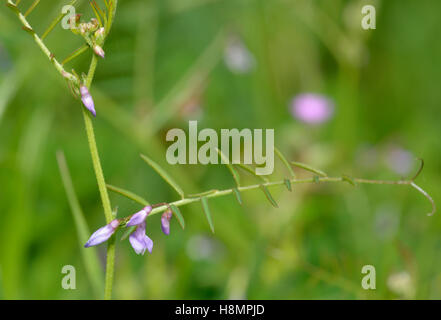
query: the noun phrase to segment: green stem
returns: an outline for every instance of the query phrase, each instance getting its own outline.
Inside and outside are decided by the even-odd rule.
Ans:
[[[108,223],[113,219],[111,206],[107,191],[106,185],[102,168],[97,147],[94,131],[92,120],[90,113],[83,107],[83,116],[91,155],[94,169],[104,210],[106,221]],[[86,79],[86,86],[89,87],[93,79],[97,64],[97,58],[94,54],[90,67],[89,72]]]
[[[12,1],[8,0],[7,4],[16,14],[18,18],[21,22],[27,31],[31,33],[34,40],[41,50],[47,57],[53,65],[58,72],[65,78],[71,81],[75,81],[77,79],[73,75],[66,71],[63,67],[58,61],[47,47],[41,38],[35,32],[29,23],[24,15],[23,15]]]
[[[105,216],[108,224],[113,218],[111,206],[106,186],[95,137],[92,119],[90,113],[84,108],[82,108],[83,115],[88,142],[94,169],[98,185]],[[71,81],[76,81],[76,79],[72,74],[68,73],[58,61],[47,47],[42,39],[36,33],[28,22],[26,18],[12,1],[8,0],[7,6],[13,10],[23,25],[25,30],[32,34],[34,40],[41,50],[47,57],[59,73],[65,78]],[[109,243],[107,250],[107,257],[104,299],[111,299],[114,269],[115,249],[115,242],[113,238]],[[94,77],[98,61],[97,55],[93,55],[87,76],[85,85],[90,88],[92,81]],[[113,21],[116,10],[117,0],[113,0],[111,10],[109,16],[106,35],[109,31]],[[44,36],[48,35],[45,32]]]
[[[420,187],[415,184],[413,180],[372,180],[368,179],[355,178],[351,180],[358,184],[394,185],[407,185],[412,187],[417,190],[427,198],[432,203],[432,212],[428,215],[432,215],[436,209],[433,199]],[[221,190],[213,190],[204,197],[209,198],[214,198],[231,194],[236,191],[233,189],[237,189],[239,192],[261,188],[261,186],[270,187],[284,185],[286,180],[282,180],[280,181],[275,181],[229,189]],[[292,179],[289,181],[293,184],[315,183],[322,182],[348,182],[344,177],[322,177],[314,176],[316,177],[305,179]],[[159,214],[167,209],[171,203],[177,207],[200,201],[200,197],[192,197],[183,199],[154,208],[149,215]]]
[[[83,115],[87,137],[88,139],[89,147],[95,173],[103,206],[106,222],[109,223],[113,218],[111,206],[108,194],[104,176],[100,160],[93,127],[92,119],[90,113],[83,107]],[[107,249],[106,275],[105,280],[105,290],[104,299],[111,299],[113,281],[115,250],[115,240],[110,240]],[[97,55],[93,55],[85,85],[90,88],[96,69],[98,60]]]
[[[108,241],[106,265],[105,286],[104,299],[109,301],[112,297],[112,289],[114,274],[115,251],[115,236],[112,236]]]

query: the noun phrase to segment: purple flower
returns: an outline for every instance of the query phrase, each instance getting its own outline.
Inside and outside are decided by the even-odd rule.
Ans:
[[[150,206],[146,206],[140,211],[132,215],[131,219],[130,219],[126,225],[128,227],[138,225],[144,222],[149,213],[152,211],[152,207]]]
[[[93,115],[94,116],[96,116],[96,112],[94,106],[94,102],[92,97],[89,92],[87,87],[83,85],[80,87],[81,99],[84,105]]]
[[[94,232],[84,246],[84,247],[88,247],[95,246],[102,243],[106,241],[111,237],[118,227],[120,223],[118,219],[113,219],[110,223]]]
[[[161,228],[164,234],[169,235],[170,233],[170,221],[172,217],[172,213],[171,210],[168,210],[164,212],[161,218]]]
[[[144,254],[147,249],[151,254],[153,247],[153,241],[145,234],[146,228],[146,224],[144,220],[143,222],[139,224],[134,232],[130,235],[129,240],[133,248],[137,254]]]
[[[304,93],[296,96],[293,100],[291,104],[291,111],[294,117],[295,117],[301,121],[310,124],[320,124],[328,120],[331,116],[333,112],[334,107],[332,102],[326,97],[321,95],[310,93]]]

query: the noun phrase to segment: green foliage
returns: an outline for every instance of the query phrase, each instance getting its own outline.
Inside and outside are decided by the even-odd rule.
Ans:
[[[238,189],[225,169],[200,166],[167,166],[167,173],[180,183],[180,190],[205,194],[216,217],[216,235],[206,239],[206,219],[199,205],[185,205],[186,231],[173,229],[169,237],[161,235],[158,216],[149,217],[147,231],[156,244],[152,255],[135,257],[124,242],[118,242],[114,298],[171,298],[326,299],[359,298],[392,299],[404,297],[387,284],[391,276],[403,271],[410,275],[411,298],[440,298],[441,292],[437,267],[441,262],[438,215],[424,217],[427,204],[422,196],[410,188],[384,185],[366,186],[351,176],[399,181],[401,173],[394,173],[387,161],[390,148],[400,146],[425,159],[428,164],[418,181],[438,199],[441,193],[440,178],[439,75],[441,71],[437,37],[440,26],[438,14],[441,4],[427,1],[385,1],[378,7],[377,30],[365,32],[359,28],[359,1],[259,1],[154,0],[150,1],[121,1],[114,25],[104,47],[107,58],[99,62],[92,90],[99,116],[93,121],[107,186],[119,185],[149,197],[145,198],[114,186],[111,198],[120,218],[132,214],[145,202],[179,202],[163,180],[139,160],[139,153],[148,154],[155,163],[165,163],[165,130],[174,127],[186,127],[187,121],[198,117],[205,128],[275,128],[276,142],[287,159],[309,163],[336,174],[339,184],[326,184],[327,177],[316,171],[295,169],[297,179],[320,184],[291,184],[295,192],[286,192],[288,167],[278,166],[272,181],[280,181],[282,188],[270,187],[279,209],[272,209],[262,191]],[[27,16],[34,30],[50,49],[47,56],[41,55],[30,34],[22,30],[14,12],[3,6],[0,10],[0,298],[85,299],[96,297],[84,260],[77,218],[72,215],[54,154],[62,148],[68,160],[73,184],[90,231],[104,224],[103,212],[84,133],[79,104],[68,92],[65,81],[51,69],[55,60],[67,70],[87,71],[92,50],[84,50],[84,41],[57,26],[63,2],[41,1]],[[335,116],[323,126],[308,127],[290,116],[289,104],[294,94],[307,91],[326,93],[335,101]],[[223,64],[224,51],[231,34],[241,39],[255,58],[256,66],[249,74],[234,74]],[[67,291],[60,287],[61,265],[72,264],[77,268],[77,290]],[[366,292],[360,286],[362,265],[373,264],[377,270],[377,290]],[[237,165],[243,186],[269,183]],[[78,0],[75,7],[88,19],[95,15],[88,2]],[[179,224],[184,228],[184,219],[176,204],[170,205]],[[22,1],[19,6],[24,13],[33,2]],[[109,1],[97,1],[102,10],[109,10]],[[208,247],[207,255],[201,258],[193,253]],[[105,245],[97,248],[100,257],[104,256]],[[213,197],[224,190],[231,191],[219,197]],[[121,197],[122,192],[132,200]]]

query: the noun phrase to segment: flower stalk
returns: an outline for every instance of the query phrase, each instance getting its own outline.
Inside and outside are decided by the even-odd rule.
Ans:
[[[90,153],[92,158],[93,166],[98,185],[106,222],[109,224],[113,219],[113,215],[99,155],[95,137],[91,114],[83,107],[83,115]],[[50,51],[43,41],[34,30],[26,19],[27,14],[22,14],[18,7],[12,0],[8,0],[6,4],[17,16],[20,21],[23,25],[23,29],[32,35],[33,39],[55,68],[69,83],[79,85],[79,78],[75,75],[66,71],[61,63],[56,59],[54,54]],[[115,249],[115,241],[114,236],[111,236],[108,243],[107,252],[107,256],[104,299],[110,299],[112,294],[112,289],[114,269]],[[94,77],[98,61],[98,56],[102,56],[104,53],[100,51],[97,55],[93,55],[82,91],[83,100],[88,93]],[[109,32],[114,19],[117,5],[117,0],[108,0],[109,10],[108,18],[105,28],[105,36],[101,30],[98,35],[102,38],[100,42],[104,42],[105,38]],[[85,107],[92,107],[91,97],[86,100]],[[43,34],[44,39],[55,25],[51,25],[50,29]],[[35,2],[35,6],[30,8],[34,9],[38,2]],[[32,10],[26,12],[29,14]],[[94,109],[90,111],[94,113]]]

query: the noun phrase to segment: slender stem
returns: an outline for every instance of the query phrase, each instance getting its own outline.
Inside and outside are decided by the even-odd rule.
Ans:
[[[88,142],[94,169],[98,185],[105,216],[108,224],[113,218],[111,206],[107,190],[103,172],[100,160],[94,132],[92,118],[85,108],[82,108],[83,115]],[[58,72],[65,78],[72,81],[77,80],[74,76],[64,70],[63,66],[59,63],[40,37],[35,32],[28,22],[26,18],[12,1],[8,0],[7,4],[16,14],[18,18],[24,26],[25,30],[32,34],[34,40],[41,50],[48,58]],[[107,258],[105,284],[105,290],[104,299],[111,299],[114,269],[115,249],[115,242],[112,238],[107,249]],[[92,81],[94,77],[98,61],[97,55],[93,55],[87,76],[85,85],[90,88]],[[108,21],[107,32],[109,31],[115,14],[117,1],[113,0],[111,10]],[[39,1],[35,1],[34,4],[38,4]],[[48,35],[45,32],[44,36]]]
[[[372,180],[368,179],[354,178],[353,181],[358,184],[366,184],[389,185],[410,185],[431,201],[433,209],[432,214],[435,210],[434,204],[430,197],[422,188],[418,186],[411,180]],[[291,184],[317,183],[318,182],[348,182],[342,177],[322,177],[314,176],[316,177],[305,179],[294,179],[290,180]],[[196,197],[192,197],[176,201],[169,204],[160,206],[153,209],[149,215],[153,215],[164,211],[172,204],[176,206],[181,206],[200,201],[200,196]],[[235,188],[240,192],[250,190],[261,188],[262,185],[268,187],[284,185],[286,180],[279,181],[275,181]],[[204,197],[208,198],[214,198],[231,194],[234,192],[234,188],[230,189],[220,190],[213,190]]]
[[[106,185],[102,168],[97,147],[94,131],[92,120],[89,112],[83,107],[83,116],[91,155],[94,169],[98,184],[100,194],[104,210],[106,221],[108,223],[113,219],[111,207],[110,202],[107,191]],[[86,86],[90,87],[96,68],[98,59],[94,54],[90,67],[89,72],[86,79]]]
[[[35,0],[33,3],[25,13],[24,16],[26,17],[36,8],[40,1],[41,0]]]
[[[109,239],[108,243],[107,252],[106,266],[105,285],[104,299],[109,301],[112,297],[112,290],[114,274],[115,251],[115,236],[113,236]]]
[[[73,52],[60,63],[63,65],[64,65],[70,61],[81,55],[81,54],[85,52],[90,48],[88,44],[83,44],[82,46],[77,49]]]
[[[91,155],[94,169],[104,210],[106,221],[108,224],[113,218],[112,211],[104,176],[100,160],[93,127],[92,119],[90,113],[83,107],[83,116]],[[113,281],[115,250],[115,241],[111,240],[108,245],[107,250],[106,276],[105,279],[105,292],[104,299],[111,299]],[[85,85],[90,88],[96,69],[98,60],[97,55],[93,55]]]
[[[10,0],[8,0],[8,5],[16,14],[18,18],[26,29],[27,30],[32,33],[34,40],[41,50],[47,57],[53,65],[58,72],[64,77],[69,80],[74,81],[76,80],[74,76],[65,70],[61,64],[57,60],[51,52],[47,47],[41,38],[35,32],[31,26],[28,22],[26,18]]]

